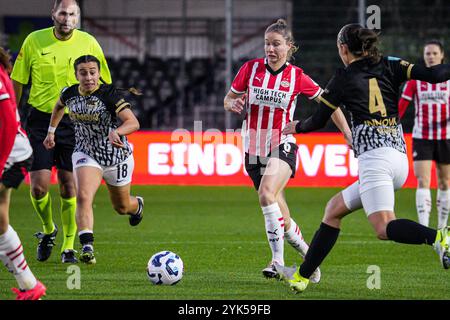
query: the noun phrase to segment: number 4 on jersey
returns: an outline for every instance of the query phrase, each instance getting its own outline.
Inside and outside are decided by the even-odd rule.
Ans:
[[[370,79],[369,80],[369,112],[372,114],[378,112],[380,112],[382,117],[386,117],[387,115],[386,109],[378,83],[376,79],[377,78],[372,78]]]

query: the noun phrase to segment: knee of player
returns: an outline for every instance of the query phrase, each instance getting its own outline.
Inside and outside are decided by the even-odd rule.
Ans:
[[[127,205],[123,203],[116,203],[118,204],[113,204],[113,207],[116,212],[120,215],[124,215],[128,214],[129,209]]]
[[[92,204],[94,196],[95,195],[90,194],[90,193],[80,189],[76,194],[76,198],[77,206],[93,205]]]
[[[438,186],[439,190],[446,191],[448,190],[449,186],[448,179],[439,179],[438,184]]]
[[[425,176],[420,176],[420,174],[417,178],[418,188],[423,188],[427,189],[430,188],[430,178]]]
[[[9,223],[8,220],[4,219],[0,219],[0,236],[6,233],[7,232]]]
[[[327,217],[331,219],[339,217],[341,214],[342,213],[340,209],[343,208],[344,204],[339,202],[337,196],[333,196],[327,203],[325,209],[325,217]]]
[[[47,194],[48,190],[48,186],[45,186],[41,184],[36,184],[38,185],[32,185],[31,188],[31,192],[32,196],[36,199],[40,199],[44,197]]]
[[[76,193],[76,189],[74,184],[72,183],[65,183],[61,185],[60,192],[61,197],[65,198],[69,198],[74,197]]]
[[[389,239],[386,232],[386,227],[384,226],[385,227],[380,227],[376,229],[375,230],[376,235],[379,240],[389,240]]]
[[[261,205],[266,206],[271,204],[275,202],[276,196],[275,198],[275,193],[267,186],[261,185],[258,191],[259,201]]]

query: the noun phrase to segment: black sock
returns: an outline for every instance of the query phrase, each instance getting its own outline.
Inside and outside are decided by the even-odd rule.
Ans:
[[[79,234],[79,239],[82,246],[84,247],[86,245],[90,245],[92,246],[94,241],[94,237],[92,232],[87,232],[80,235]]]
[[[418,223],[407,219],[397,219],[389,222],[386,228],[386,232],[388,239],[399,243],[410,244],[425,244],[432,245],[436,239],[437,231],[433,229],[429,228]]]
[[[330,226],[322,222],[319,228],[315,234],[302,264],[300,267],[300,275],[305,278],[309,278],[320,265],[325,258],[333,247],[339,235],[340,229]]]

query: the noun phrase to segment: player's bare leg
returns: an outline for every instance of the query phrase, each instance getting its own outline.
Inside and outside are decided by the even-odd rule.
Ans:
[[[432,160],[422,160],[420,161],[414,161],[414,172],[418,182],[416,193],[416,205],[419,223],[425,226],[429,226],[429,220],[430,214],[432,207],[432,201],[430,188]]]
[[[135,226],[140,223],[143,217],[143,204],[144,206],[143,198],[138,196],[130,196],[131,187],[131,183],[123,186],[117,186],[107,185],[109,190],[110,197],[113,207],[118,214],[123,215],[128,215],[131,217],[129,219],[130,225]]]
[[[102,181],[102,171],[98,168],[87,166],[76,168],[74,173],[75,175],[75,181],[77,193],[76,197],[77,201],[76,214],[76,220],[78,228],[78,234],[80,242],[82,246],[82,252],[80,255],[80,260],[85,263],[90,264],[94,264],[96,261],[94,255],[93,242],[94,244],[93,227],[94,223],[93,212],[93,208],[92,208],[95,195]]]

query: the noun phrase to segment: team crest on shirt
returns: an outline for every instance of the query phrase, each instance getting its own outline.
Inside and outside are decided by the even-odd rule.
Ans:
[[[87,107],[93,108],[97,107],[98,103],[97,101],[92,101],[88,100],[86,104]]]
[[[290,86],[290,82],[286,80],[282,80],[284,81],[281,81],[280,86],[286,88],[288,88]]]

